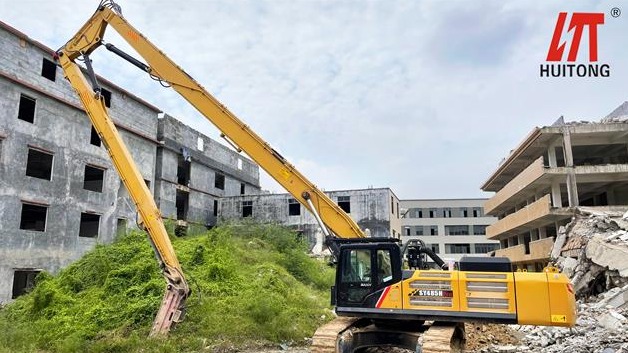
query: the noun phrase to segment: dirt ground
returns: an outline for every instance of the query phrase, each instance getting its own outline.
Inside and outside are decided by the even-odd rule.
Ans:
[[[466,343],[466,348],[465,352],[475,352],[492,345],[518,345],[522,337],[522,334],[512,329],[507,325],[472,323],[465,323]],[[286,349],[268,347],[270,348],[260,348],[240,351],[240,353],[309,353],[308,347],[286,347]],[[397,350],[392,350],[389,348],[384,348],[380,349],[371,349],[368,353],[386,353],[397,352]]]
[[[471,323],[465,324],[466,342],[466,352],[473,352],[485,347],[493,345],[517,345],[523,337],[521,333],[512,329],[507,325]]]

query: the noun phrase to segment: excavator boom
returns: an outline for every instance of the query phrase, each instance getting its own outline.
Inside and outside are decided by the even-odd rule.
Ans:
[[[365,236],[353,219],[254,132],[124,19],[119,6],[110,0],[104,0],[95,13],[67,43],[56,52],[57,60],[63,69],[66,77],[79,96],[92,123],[105,145],[114,165],[133,200],[149,235],[167,282],[167,290],[151,331],[151,335],[167,333],[172,325],[181,320],[185,311],[185,302],[190,291],[165,228],[158,208],[139,171],[107,112],[89,56],[93,52],[102,46],[146,72],[154,79],[174,89],[222,132],[222,136],[239,151],[243,151],[263,168],[301,203],[316,216],[328,237],[360,238]],[[118,32],[122,38],[128,42],[147,63],[142,62],[104,41],[105,32],[109,26]],[[85,63],[87,74],[76,62],[80,60]]]

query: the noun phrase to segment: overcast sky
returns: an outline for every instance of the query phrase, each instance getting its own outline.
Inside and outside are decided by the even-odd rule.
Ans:
[[[278,0],[274,1],[120,0],[124,17],[320,187],[327,190],[390,187],[401,199],[489,197],[478,189],[503,159],[536,126],[550,125],[562,114],[566,120],[599,120],[628,99],[628,45],[628,10],[616,19],[610,15],[611,9],[623,5],[620,1],[337,1]],[[539,65],[544,62],[560,11],[605,12],[605,24],[598,28],[599,62],[611,65],[610,78],[539,78]],[[99,1],[54,0],[0,0],[0,19],[53,49],[62,46],[94,12]],[[103,49],[94,58],[95,71],[211,137],[220,140],[218,131],[180,98]],[[588,31],[584,31],[578,61],[588,61]],[[285,192],[264,174],[261,178],[263,188],[276,192]],[[123,48],[122,40],[110,31],[105,40]],[[572,38],[566,32],[562,40]]]

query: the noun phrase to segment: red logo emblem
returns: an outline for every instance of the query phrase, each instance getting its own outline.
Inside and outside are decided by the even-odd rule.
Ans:
[[[604,13],[573,13],[567,31],[573,31],[573,36],[567,58],[568,63],[576,61],[577,56],[584,28],[588,26],[589,42],[589,62],[596,62],[598,59],[597,31],[598,25],[604,24]],[[560,43],[567,16],[567,12],[561,12],[559,15],[547,56],[547,61],[560,61],[562,60],[566,42]]]

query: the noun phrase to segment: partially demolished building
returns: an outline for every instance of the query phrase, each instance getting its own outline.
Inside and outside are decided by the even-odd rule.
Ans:
[[[628,113],[628,103],[624,103],[600,122],[577,122],[565,123],[562,118],[552,125],[533,129],[528,135],[506,158],[482,186],[482,190],[496,193],[484,205],[485,213],[498,217],[498,221],[486,228],[487,238],[500,241],[501,247],[494,255],[509,257],[518,269],[539,271],[548,263],[549,255],[560,227],[570,222],[577,206],[587,206],[607,210],[622,210],[628,202],[628,124],[625,118]]]
[[[0,303],[16,297],[32,286],[35,275],[42,270],[53,272],[79,258],[98,243],[106,243],[136,224],[136,210],[107,153],[76,95],[53,60],[53,50],[0,21],[0,44],[3,54],[0,58],[0,233]],[[110,114],[148,186],[154,193],[163,216],[177,221],[183,231],[191,224],[202,226],[215,224],[218,197],[259,192],[259,171],[257,166],[245,158],[168,116],[160,118],[160,109],[99,76]]]

